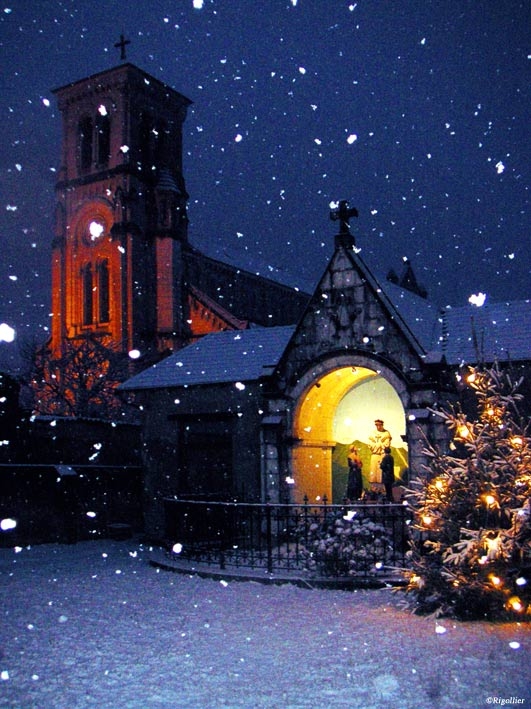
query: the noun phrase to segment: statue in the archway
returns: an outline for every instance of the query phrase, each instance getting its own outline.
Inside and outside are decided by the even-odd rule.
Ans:
[[[386,500],[389,502],[393,502],[394,465],[394,459],[391,453],[391,449],[387,446],[384,450],[384,454],[381,461],[380,466],[382,474],[382,480],[385,490]]]
[[[346,498],[351,502],[358,500],[361,498],[363,492],[362,473],[362,461],[359,455],[358,449],[353,445],[351,445],[347,458],[348,466],[348,481],[347,485]]]
[[[392,438],[390,433],[384,427],[384,421],[380,419],[374,420],[375,429],[369,438],[369,447],[371,451],[370,472],[370,477],[371,489],[376,492],[384,491],[382,481],[382,472],[380,464],[384,455],[384,449],[391,446],[391,442]]]

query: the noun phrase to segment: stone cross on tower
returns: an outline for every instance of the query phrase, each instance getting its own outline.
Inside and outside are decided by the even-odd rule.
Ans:
[[[121,49],[120,58],[121,62],[126,60],[126,46],[131,43],[130,40],[125,39],[123,34],[121,34],[120,37],[120,41],[114,44],[114,47],[119,48]]]
[[[347,200],[339,200],[338,208],[330,211],[330,217],[332,221],[340,221],[340,226],[339,231],[336,237],[336,246],[341,245],[349,247],[353,246],[355,242],[350,232],[350,218],[359,216],[356,207],[349,208]]]

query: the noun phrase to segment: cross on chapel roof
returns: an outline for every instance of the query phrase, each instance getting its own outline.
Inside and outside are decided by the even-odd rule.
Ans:
[[[357,217],[358,213],[357,209],[353,207],[349,208],[347,200],[340,200],[337,209],[332,209],[330,212],[330,219],[333,221],[340,221],[340,227],[339,232],[336,237],[336,245],[353,246],[355,242],[350,232],[350,226],[349,222],[351,217]]]
[[[129,40],[125,39],[123,34],[121,34],[120,37],[120,41],[114,44],[115,49],[116,48],[120,48],[121,51],[120,56],[120,60],[125,62],[126,58],[126,46],[132,42]]]

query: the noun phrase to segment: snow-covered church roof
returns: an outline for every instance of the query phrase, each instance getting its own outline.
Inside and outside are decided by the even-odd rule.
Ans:
[[[121,390],[153,389],[194,385],[254,381],[271,373],[282,355],[296,326],[280,326],[268,328],[257,327],[245,330],[231,330],[209,334],[133,377],[119,386]]]
[[[471,305],[441,309],[428,301],[390,283],[384,285],[386,296],[392,301],[400,315],[423,347],[427,362],[438,362],[444,360],[450,365],[473,364],[479,361],[531,361],[531,300],[513,302],[486,304],[481,307]],[[265,328],[259,327],[246,330],[220,332],[208,335],[140,373],[120,386],[121,390],[154,389],[244,381],[254,381],[273,372],[295,330],[295,326]]]
[[[440,348],[448,362],[452,364],[465,363],[502,361],[531,361],[531,300],[497,303],[487,303],[480,307],[472,305],[445,309],[442,316],[443,331],[441,335]]]
[[[470,304],[463,306],[442,308],[433,303],[391,283],[386,282],[382,289],[423,348],[426,354],[426,361],[438,361],[444,358],[449,365],[472,364],[481,362],[531,361],[531,300],[495,303],[487,302],[480,307]]]

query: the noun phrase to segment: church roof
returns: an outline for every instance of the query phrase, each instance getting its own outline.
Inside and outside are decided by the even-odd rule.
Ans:
[[[223,323],[232,329],[237,330],[241,330],[246,329],[248,325],[248,321],[238,319],[229,311],[202,291],[191,284],[187,286],[190,294],[199,306],[200,305],[205,306],[207,310]]]
[[[425,350],[427,362],[439,362],[444,358],[449,365],[473,364],[479,361],[494,362],[531,360],[531,300],[449,308],[443,310],[423,299],[393,284],[386,283],[384,287],[388,298],[392,299],[398,310]],[[259,327],[246,330],[214,333],[181,350],[135,376],[120,386],[122,390],[152,389],[243,381],[254,381],[273,372],[295,330],[295,325],[267,328]]]
[[[514,361],[531,360],[531,300],[486,304],[480,307],[469,305],[462,307],[445,309],[443,316],[443,331],[441,335],[441,350],[449,364],[472,363],[482,361],[488,362],[499,361]]]
[[[225,331],[208,335],[197,342],[186,347],[133,377],[118,387],[122,390],[139,390],[178,387],[193,385],[254,381],[271,373],[283,353],[294,330],[293,325],[267,328],[256,328],[238,331]]]
[[[472,305],[443,308],[393,282],[378,280],[357,256],[350,252],[349,256],[365,274],[393,320],[415,346],[418,353],[425,362],[436,364],[443,361],[452,366],[482,362],[531,361],[531,300],[500,303],[487,303],[480,307]],[[208,335],[127,381],[119,387],[124,390],[150,389],[255,380],[273,373],[297,327],[288,325],[273,327],[258,327],[244,330],[219,332]]]
[[[65,94],[74,95],[78,92],[85,93],[88,86],[92,85],[101,89],[102,86],[119,76],[127,76],[129,79],[136,78],[143,87],[148,91],[154,88],[163,90],[167,100],[176,99],[180,102],[186,105],[191,105],[193,102],[182,94],[160,80],[130,62],[127,62],[122,64],[112,67],[79,80],[71,82],[67,84],[52,90],[53,93],[59,96]]]
[[[442,332],[442,309],[437,305],[391,282],[381,280],[380,287],[408,327],[425,352],[440,349],[440,340]]]
[[[531,360],[531,300],[495,303],[486,303],[480,307],[473,305],[443,308],[392,283],[386,282],[381,287],[425,351],[427,362],[445,360],[449,365],[472,364],[482,362]]]

